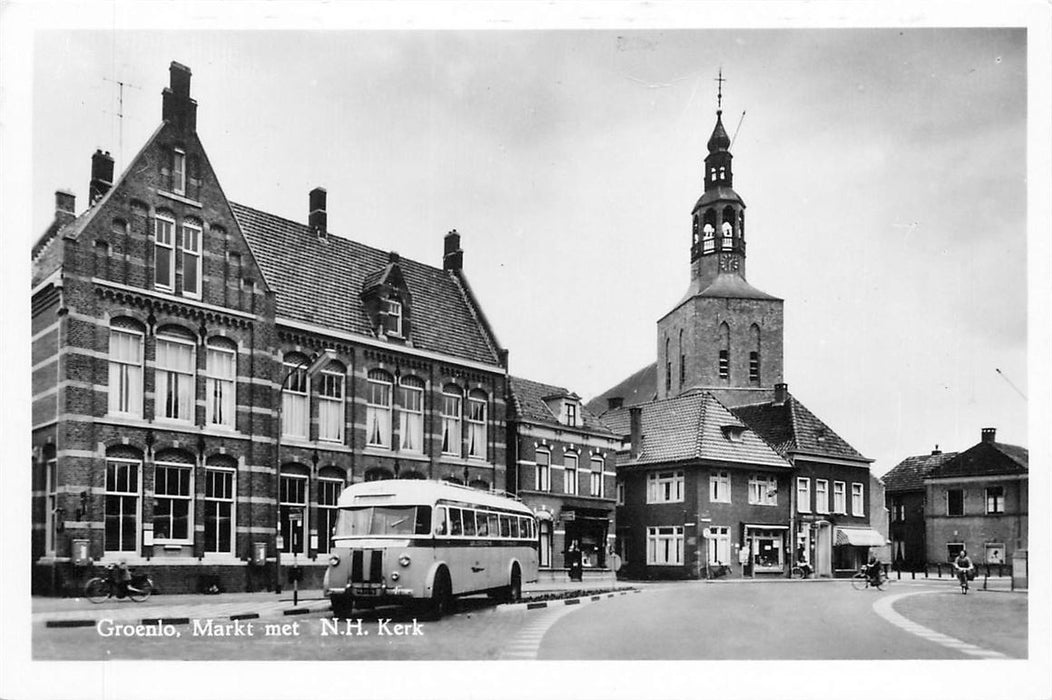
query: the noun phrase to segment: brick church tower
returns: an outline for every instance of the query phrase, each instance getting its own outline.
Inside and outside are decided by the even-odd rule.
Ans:
[[[733,188],[731,142],[722,123],[722,95],[720,91],[716,123],[707,144],[708,154],[705,159],[704,191],[692,210],[691,275],[689,288],[681,300],[657,322],[657,399],[667,399],[695,389],[716,390],[718,395],[728,397],[730,405],[750,402],[749,394],[758,390],[769,390],[783,381],[783,301],[751,286],[746,279],[745,203]]]

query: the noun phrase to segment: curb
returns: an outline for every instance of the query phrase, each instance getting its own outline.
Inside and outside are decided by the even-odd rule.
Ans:
[[[259,619],[263,616],[258,612],[247,612],[236,614],[217,616],[204,616],[200,618],[180,617],[147,617],[113,621],[117,624],[126,625],[145,625],[149,626],[164,625],[177,625],[190,624],[191,619],[204,619],[237,621],[242,620]],[[56,619],[44,621],[46,628],[71,628],[94,627],[99,621],[107,618],[103,616],[92,619]],[[267,612],[266,617],[288,616],[331,611],[331,606],[327,601],[321,605],[293,608],[277,611]]]
[[[499,612],[506,612],[522,610],[532,610],[586,604],[617,596],[642,593],[642,589],[630,589],[586,596],[547,601],[517,603],[501,605],[495,609]]]

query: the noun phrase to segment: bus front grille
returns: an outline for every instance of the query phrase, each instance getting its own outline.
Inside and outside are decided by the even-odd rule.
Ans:
[[[383,579],[382,569],[383,555],[382,550],[365,550],[357,549],[352,551],[351,564],[351,583],[381,583]]]

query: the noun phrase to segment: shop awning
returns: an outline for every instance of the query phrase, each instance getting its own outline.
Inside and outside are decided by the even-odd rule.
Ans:
[[[747,523],[743,525],[745,529],[777,530],[788,530],[790,526],[782,524],[749,524]]]
[[[885,538],[878,532],[870,528],[837,528],[835,545],[845,545],[867,547],[880,547],[887,544]]]

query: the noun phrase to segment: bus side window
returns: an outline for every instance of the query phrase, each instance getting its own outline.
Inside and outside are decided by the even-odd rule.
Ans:
[[[463,534],[466,536],[472,537],[476,535],[475,522],[475,515],[474,511],[466,509],[462,511],[463,515]]]
[[[489,533],[487,514],[479,511],[476,515],[477,519],[477,535],[480,537],[488,537]]]
[[[461,510],[457,508],[449,508],[450,534],[454,536],[458,536],[463,535],[461,521]]]
[[[431,525],[431,508],[428,506],[418,506],[416,509],[416,518],[414,534],[421,535],[426,535],[430,533]]]
[[[500,523],[500,537],[505,538],[510,537],[510,524],[509,517],[505,515],[499,515]]]
[[[522,538],[526,538],[530,537],[529,532],[528,520],[525,518],[520,518],[520,535]]]
[[[497,514],[493,513],[487,514],[489,536],[495,538],[500,536],[499,529],[499,518]]]
[[[519,518],[513,516],[510,518],[511,532],[511,537],[515,538],[519,538]]]
[[[434,535],[445,536],[448,531],[446,518],[447,516],[447,509],[441,506],[435,509]]]

